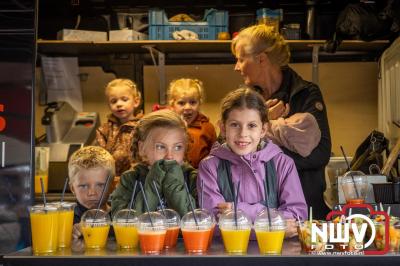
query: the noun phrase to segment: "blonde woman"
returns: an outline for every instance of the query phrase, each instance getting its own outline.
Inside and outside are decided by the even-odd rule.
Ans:
[[[186,122],[190,139],[188,147],[187,157],[188,161],[193,167],[197,168],[200,161],[208,155],[212,146],[216,140],[216,134],[214,126],[209,120],[209,118],[200,112],[201,105],[204,101],[204,92],[203,83],[197,79],[182,78],[173,81],[170,83],[168,91],[168,100],[170,108],[182,117]]]
[[[232,42],[231,50],[237,60],[235,71],[239,72],[243,78],[245,84],[254,88],[263,95],[269,109],[268,114],[269,124],[266,136],[281,147],[286,154],[293,158],[297,167],[305,196],[306,201],[309,206],[313,206],[313,218],[323,219],[330,209],[324,204],[323,194],[325,187],[324,169],[329,161],[331,149],[331,142],[326,109],[320,89],[317,85],[304,80],[294,71],[288,65],[290,58],[290,53],[288,45],[280,34],[267,25],[255,25],[242,30]]]

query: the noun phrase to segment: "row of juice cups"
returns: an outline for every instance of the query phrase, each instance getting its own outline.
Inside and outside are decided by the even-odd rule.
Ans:
[[[142,253],[149,254],[158,254],[165,248],[167,249],[175,247],[180,229],[182,232],[185,248],[188,253],[205,253],[210,246],[216,224],[212,215],[209,211],[202,209],[197,209],[193,212],[189,212],[180,220],[178,215],[175,211],[168,209],[156,212],[151,212],[136,216],[135,212],[131,210],[126,209],[118,211],[113,218],[112,223],[119,248],[136,248],[139,241]],[[251,220],[240,210],[236,211],[236,215],[234,211],[227,211],[220,216],[219,225],[225,249],[229,253],[246,253],[252,227]],[[263,254],[280,254],[282,249],[283,240],[285,235],[286,223],[278,211],[272,209],[268,215],[265,210],[260,212],[255,221],[254,227],[260,251]],[[101,219],[94,222],[93,217],[94,209],[82,216],[82,226],[86,247],[93,248],[103,248],[106,244],[108,231],[111,223],[107,215],[97,215],[97,219]]]
[[[320,252],[325,251],[326,244],[319,235],[317,237],[317,241],[313,243],[311,241],[311,223],[308,221],[306,221],[301,223],[298,229],[299,238],[303,252],[313,252],[315,251]],[[400,252],[400,222],[399,218],[392,216],[389,223],[389,250],[393,252]],[[385,250],[385,221],[383,220],[378,221],[374,220],[374,225],[376,230],[375,234],[374,243],[376,250]],[[353,233],[350,229],[349,236],[349,243],[335,243],[335,248],[340,251],[357,251],[358,247],[362,247],[365,241],[357,242]],[[366,236],[369,237],[371,233],[371,229],[368,227]],[[320,221],[314,221],[317,225],[320,224]],[[358,221],[351,221],[354,223],[358,224]]]
[[[205,253],[210,246],[215,226],[215,221],[212,214],[203,209],[197,209],[193,212],[189,212],[180,220],[179,216],[175,211],[168,209],[156,212],[150,212],[137,216],[134,210],[123,209],[114,215],[112,224],[115,232],[117,243],[120,248],[137,248],[139,240],[142,253],[149,254],[158,254],[165,248],[173,248],[176,244],[180,228],[182,232],[186,251],[190,253]],[[30,210],[32,234],[32,251],[36,254],[55,252],[59,248],[65,248],[71,245],[74,204],[64,202],[60,204],[35,205]],[[285,229],[285,221],[278,211],[271,209],[269,215],[264,209],[256,218],[254,226],[259,246],[260,252],[264,254],[280,254],[281,252]],[[219,225],[226,251],[230,253],[246,253],[251,229],[251,220],[239,209],[235,215],[235,211],[228,211],[221,215]],[[81,219],[81,226],[86,248],[91,249],[100,249],[105,247],[111,222],[108,214],[102,210],[92,209],[84,213]]]

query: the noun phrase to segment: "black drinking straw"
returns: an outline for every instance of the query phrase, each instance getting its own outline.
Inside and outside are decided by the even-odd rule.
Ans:
[[[70,178],[66,177],[62,192],[60,202],[62,203],[64,201],[64,197],[68,183],[69,179]]]
[[[360,198],[358,190],[356,185],[355,182],[353,174],[352,175],[350,165],[349,163],[346,155],[342,146],[340,146],[340,148],[341,150],[347,165],[348,171],[350,171],[350,175],[352,179],[353,184],[356,194],[357,198]]]
[[[109,174],[107,177],[105,186],[103,188],[100,199],[98,203],[98,205],[96,209],[96,212],[93,219],[95,220],[97,218],[98,212],[101,207],[104,197],[105,191],[106,191],[108,187],[109,181],[111,177]]]
[[[161,210],[164,216],[166,217],[163,204],[161,198],[161,197],[158,191],[155,181],[153,179],[153,185],[157,195],[161,208]]]
[[[200,203],[200,207],[203,208],[203,201],[204,187],[204,182],[205,181],[201,180],[201,188]]]
[[[237,211],[238,197],[240,186],[240,181],[238,181],[237,190],[236,188],[236,193],[234,193],[234,217],[236,229],[237,229],[238,224],[237,221]]]
[[[142,194],[145,204],[145,207],[147,212],[149,216],[150,222],[153,229],[154,227],[154,225],[151,217],[149,208],[148,203],[143,187],[142,183],[139,180],[139,184]]]
[[[186,183],[187,182],[184,182],[184,186],[188,197],[189,203],[190,201],[191,212],[192,210],[193,217],[195,221],[196,226],[198,227],[198,223],[197,219],[195,215],[193,203],[191,199],[188,187]]]
[[[42,198],[44,206],[45,209],[47,204],[47,203],[44,190],[44,186],[43,179],[40,177],[41,190]]]
[[[135,196],[137,187],[137,180],[135,180],[135,181],[131,197],[128,207],[128,211],[126,219],[130,218],[129,217],[129,215],[131,211],[132,207],[134,203]]]

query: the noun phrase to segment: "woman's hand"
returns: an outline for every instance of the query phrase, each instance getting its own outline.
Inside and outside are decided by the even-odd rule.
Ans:
[[[78,239],[82,237],[82,234],[81,227],[80,223],[77,223],[73,225],[72,236],[73,239]]]
[[[275,120],[281,117],[286,117],[289,113],[290,109],[289,104],[285,104],[283,101],[276,99],[271,99],[266,101],[266,104],[268,108],[268,119],[271,120]]]
[[[286,220],[286,225],[285,238],[291,238],[298,235],[297,229],[298,225],[298,222],[294,219],[290,219]]]

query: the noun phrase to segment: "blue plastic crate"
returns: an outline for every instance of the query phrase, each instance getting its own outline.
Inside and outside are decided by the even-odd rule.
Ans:
[[[197,33],[200,40],[213,40],[217,39],[218,33],[221,32],[228,32],[228,11],[222,11],[213,9],[205,10],[204,21],[198,22],[169,22],[164,10],[154,9],[149,9],[149,40],[173,40],[172,33],[176,31],[185,30],[189,30]]]

